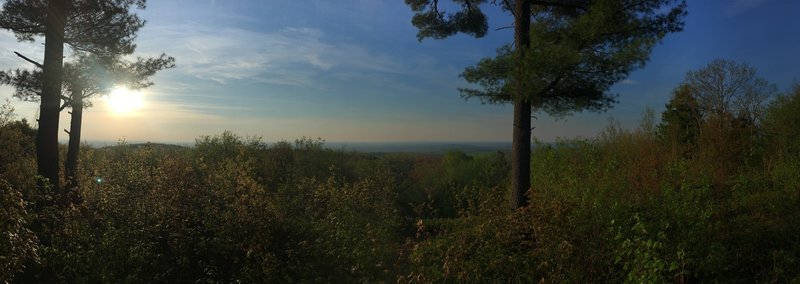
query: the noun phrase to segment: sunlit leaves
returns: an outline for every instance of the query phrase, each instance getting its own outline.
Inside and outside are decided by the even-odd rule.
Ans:
[[[7,282],[11,282],[16,274],[22,271],[25,264],[38,259],[36,238],[33,233],[28,228],[29,217],[26,209],[27,205],[20,190],[14,188],[4,179],[0,176],[0,221],[0,253],[0,281]]]

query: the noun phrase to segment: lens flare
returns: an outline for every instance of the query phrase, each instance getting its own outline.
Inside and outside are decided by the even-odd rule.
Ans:
[[[143,94],[138,91],[133,91],[124,87],[117,87],[112,90],[106,98],[106,104],[109,110],[114,114],[123,115],[130,114],[144,107],[144,101]]]

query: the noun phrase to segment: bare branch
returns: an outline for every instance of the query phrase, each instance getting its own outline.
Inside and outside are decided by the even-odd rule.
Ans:
[[[512,15],[512,17],[516,17],[515,12],[508,0],[503,0],[503,2],[508,10],[509,10]]]
[[[15,54],[21,58],[33,64],[42,69],[43,69],[43,65],[23,55],[18,52],[14,51]]]
[[[570,3],[566,1],[532,1],[531,4],[534,5],[539,5],[553,7],[571,8],[578,9],[584,11],[588,10],[587,9],[587,4],[584,0],[584,2],[582,6],[581,3]]]
[[[438,18],[441,22],[443,22],[445,21],[442,14],[439,12],[438,7],[438,0],[433,0],[431,6],[432,9],[436,14]]]
[[[84,95],[81,95],[82,100],[83,99],[86,99],[91,97],[97,94],[99,92],[92,90],[93,91],[85,90],[84,91]]]

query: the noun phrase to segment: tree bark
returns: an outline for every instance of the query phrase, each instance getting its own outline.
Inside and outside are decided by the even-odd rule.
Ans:
[[[530,187],[530,163],[531,147],[530,143],[531,139],[531,106],[528,100],[514,101],[514,123],[512,149],[512,157],[511,161],[512,165],[512,204],[513,208],[521,208],[527,206],[530,202],[528,194]]]
[[[71,103],[71,116],[67,154],[65,164],[66,187],[65,190],[68,195],[73,195],[78,187],[79,186],[78,173],[78,160],[80,148],[82,119],[83,99],[83,95],[82,88],[78,87],[72,90]]]
[[[523,70],[517,70],[515,82],[514,95],[513,133],[512,148],[512,173],[511,196],[512,208],[519,208],[527,206],[530,201],[527,194],[530,187],[530,164],[531,142],[531,104],[525,93],[522,75]],[[519,64],[523,64],[523,60],[527,49],[530,44],[530,10],[531,4],[530,0],[517,0],[515,8],[515,35],[516,55]]]
[[[37,150],[37,160],[38,174],[47,179],[54,190],[60,193],[59,180],[59,165],[58,142],[60,99],[63,76],[63,49],[65,24],[66,0],[52,0],[48,2],[47,25],[45,36],[45,53],[43,65],[43,85],[41,97],[39,123],[36,146]]]

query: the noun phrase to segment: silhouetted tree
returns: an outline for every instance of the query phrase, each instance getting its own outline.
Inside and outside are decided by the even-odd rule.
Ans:
[[[514,44],[500,48],[496,57],[481,60],[477,65],[466,69],[462,75],[467,81],[478,85],[480,89],[460,88],[463,98],[479,97],[485,103],[514,103],[512,161],[512,204],[516,209],[529,203],[526,193],[530,186],[530,147],[532,110],[542,111],[559,117],[580,110],[605,110],[615,102],[615,97],[607,92],[610,86],[622,79],[635,68],[643,66],[651,50],[667,33],[681,31],[683,24],[682,19],[686,14],[684,1],[666,0],[616,0],[488,1],[452,0],[462,8],[460,12],[449,14],[440,11],[438,0],[405,0],[416,13],[411,22],[419,29],[418,38],[422,40],[427,37],[442,38],[461,32],[478,37],[484,36],[489,26],[479,6],[490,2],[514,16],[515,38]]]
[[[688,158],[690,151],[694,148],[699,131],[702,119],[696,99],[691,94],[689,88],[685,85],[681,85],[673,91],[673,95],[661,116],[661,122],[658,126],[658,136],[661,141],[671,146],[674,152],[684,157]]]
[[[767,100],[777,94],[777,87],[757,75],[757,70],[750,65],[727,60],[717,59],[700,69],[688,72],[683,83],[688,93],[697,102],[697,109],[700,119],[699,138],[701,142],[703,158],[708,159],[708,163],[718,166],[717,171],[717,180],[724,181],[731,172],[745,162],[744,158],[755,155],[755,143],[760,135],[758,127],[764,114]]]
[[[42,87],[37,140],[37,164],[39,174],[46,178],[55,189],[59,190],[58,136],[59,114],[62,97],[61,91],[63,76],[63,48],[65,43],[75,50],[87,52],[101,56],[131,53],[135,46],[133,42],[136,32],[145,22],[129,12],[130,7],[134,5],[144,9],[145,0],[113,0],[105,1],[83,0],[57,0],[43,1],[9,0],[3,3],[3,8],[0,12],[0,28],[12,31],[19,41],[32,41],[39,36],[45,36],[45,55],[42,65]]]
[[[699,110],[707,117],[712,116],[721,116],[728,114],[745,120],[754,125],[759,123],[765,109],[767,99],[777,94],[777,87],[770,83],[764,78],[758,77],[756,68],[744,63],[738,63],[730,60],[716,59],[701,69],[688,72],[683,83],[698,103]]]
[[[66,187],[68,191],[74,189],[78,186],[77,173],[81,137],[82,115],[83,108],[91,105],[87,99],[99,94],[108,93],[114,86],[123,85],[131,89],[139,89],[148,87],[153,84],[148,78],[160,70],[174,67],[174,58],[165,55],[155,58],[138,58],[132,61],[123,59],[118,55],[111,58],[103,58],[79,51],[75,60],[64,64],[64,77],[63,92],[70,95],[65,97],[60,109],[71,108],[71,118],[69,131],[65,130],[69,135],[69,139],[65,167]],[[16,90],[13,96],[28,101],[39,101],[41,94],[41,80],[43,76],[41,70],[30,71],[17,69],[10,71],[0,71],[0,84],[6,84],[14,86]]]

